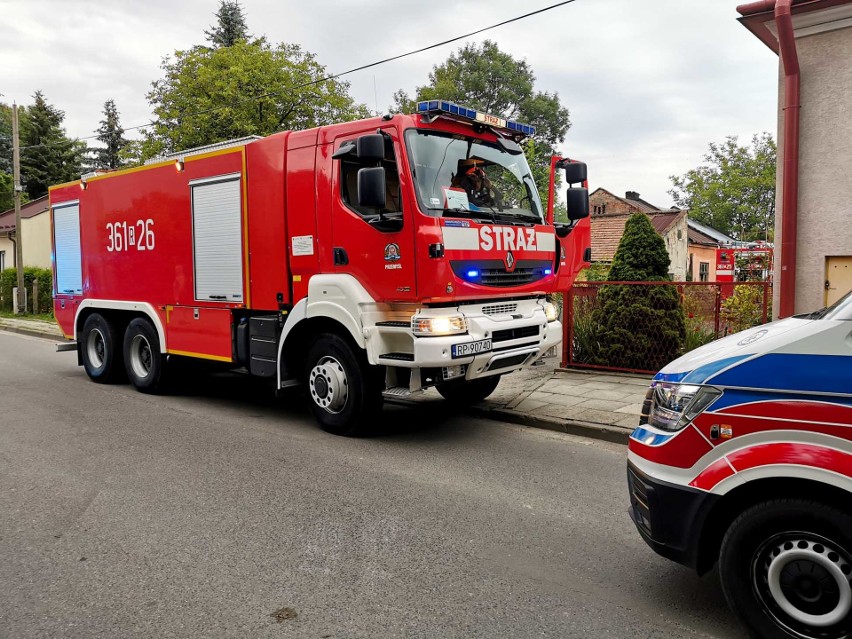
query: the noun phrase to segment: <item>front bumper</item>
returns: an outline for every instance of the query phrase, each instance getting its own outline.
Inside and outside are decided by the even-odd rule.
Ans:
[[[452,367],[464,366],[464,378],[468,380],[511,372],[533,363],[562,341],[562,325],[559,321],[548,322],[540,299],[522,299],[502,303],[498,302],[462,305],[446,308],[422,309],[421,315],[435,316],[463,314],[467,323],[467,333],[460,335],[438,336],[416,336],[401,326],[382,326],[380,322],[371,330],[368,351],[372,363],[415,369],[426,369],[437,372],[440,382],[440,371]],[[453,358],[453,345],[473,343],[491,339],[491,349],[482,353]]]
[[[700,490],[656,480],[642,473],[628,461],[627,475],[630,498],[629,514],[642,537],[654,551],[664,557],[691,568],[702,571],[705,567],[700,560],[701,535],[708,514],[718,497]]]

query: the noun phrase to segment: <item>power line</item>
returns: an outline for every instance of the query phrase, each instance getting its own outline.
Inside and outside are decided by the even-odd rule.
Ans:
[[[181,114],[180,119],[192,117],[230,108],[237,104],[241,104],[279,95],[285,91],[291,91],[323,83],[347,75],[394,61],[459,41],[466,38],[555,9],[574,2],[577,0],[563,0],[549,6],[514,17],[446,40],[377,61],[356,67],[342,72],[279,90],[237,100],[235,104],[224,105],[198,111]],[[123,128],[124,132],[143,128],[165,122],[172,121],[178,118],[164,118],[150,121],[146,123]],[[74,139],[81,141],[98,138],[98,134]],[[21,147],[21,149],[25,149],[51,145],[40,144]]]

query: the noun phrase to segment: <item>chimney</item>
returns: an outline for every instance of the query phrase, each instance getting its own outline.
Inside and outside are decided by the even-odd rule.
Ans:
[[[627,191],[625,195],[625,198],[629,200],[639,200],[640,196],[641,195],[637,192],[633,191]]]

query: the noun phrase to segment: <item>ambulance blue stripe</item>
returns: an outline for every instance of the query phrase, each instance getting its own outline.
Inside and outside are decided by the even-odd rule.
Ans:
[[[631,438],[632,438],[646,445],[653,446],[657,446],[663,444],[673,437],[676,433],[667,434],[659,433],[648,429],[645,427],[641,426],[632,431]]]
[[[789,391],[842,393],[852,395],[852,356],[770,353],[744,362],[737,366],[707,379],[706,383],[722,386],[759,387]]]
[[[753,356],[753,354],[743,354],[714,361],[699,367],[695,369],[683,378],[683,383],[702,384],[710,377],[737,362]]]

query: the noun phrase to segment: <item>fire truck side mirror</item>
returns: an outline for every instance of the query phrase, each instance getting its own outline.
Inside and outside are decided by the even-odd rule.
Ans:
[[[364,162],[381,162],[385,156],[385,139],[383,135],[379,134],[369,134],[358,137],[356,141],[356,155],[359,161]]]
[[[357,175],[357,193],[358,203],[360,207],[381,210],[385,208],[386,204],[386,182],[385,169],[382,167],[369,167],[359,169]]]
[[[587,165],[583,162],[573,162],[565,161],[563,165],[565,173],[565,177],[567,185],[571,185],[585,182],[587,179]]]
[[[567,191],[567,211],[568,219],[574,222],[589,216],[589,197],[587,188],[569,188]]]

